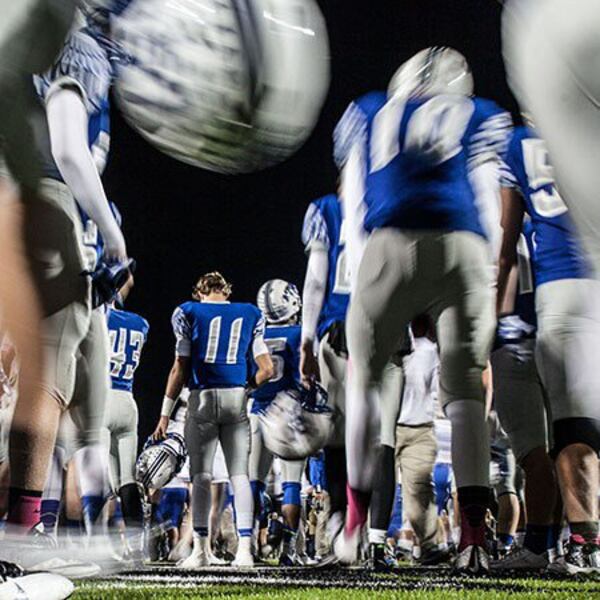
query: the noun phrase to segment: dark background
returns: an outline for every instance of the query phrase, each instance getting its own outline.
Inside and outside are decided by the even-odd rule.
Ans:
[[[266,280],[277,276],[302,286],[305,262],[300,236],[303,216],[309,201],[335,190],[336,171],[332,159],[331,132],[350,100],[373,89],[384,89],[397,67],[420,49],[433,45],[449,45],[461,51],[471,63],[478,95],[489,97],[514,113],[516,106],[505,81],[500,46],[500,5],[492,0],[328,0],[319,2],[327,23],[330,38],[332,78],[329,94],[316,129],[307,143],[296,155],[282,165],[248,176],[220,176],[179,163],[155,150],[132,131],[114,109],[111,158],[104,178],[109,196],[121,209],[129,253],[139,262],[135,285],[126,307],[144,316],[150,322],[150,333],[136,377],[136,396],[140,409],[140,436],[142,441],[155,425],[175,347],[169,321],[174,307],[189,298],[192,286],[202,273],[219,269],[234,285],[233,300],[254,302],[258,288]]]

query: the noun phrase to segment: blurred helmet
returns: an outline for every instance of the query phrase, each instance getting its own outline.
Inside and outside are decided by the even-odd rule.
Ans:
[[[266,448],[275,455],[287,460],[294,460],[301,459],[314,454],[326,445],[331,435],[333,428],[333,413],[327,404],[327,394],[321,386],[316,384],[309,390],[300,387],[279,392],[267,409],[259,414],[259,420]]]
[[[315,0],[256,0],[241,2],[237,0],[179,0],[173,3],[162,0],[134,0],[128,10],[112,22],[113,33],[131,60],[120,68],[116,84],[116,96],[122,111],[130,125],[160,150],[180,161],[221,173],[238,173],[255,171],[277,163],[289,157],[303,144],[315,126],[328,89],[330,76],[328,38],[324,20]]]
[[[301,300],[300,295],[296,286],[284,280],[278,279],[272,279],[263,284],[259,290],[257,297],[257,305],[264,315],[267,322],[271,324],[279,324],[287,322],[299,313],[301,309]]]
[[[149,437],[136,463],[136,481],[146,489],[161,489],[175,477],[181,470],[185,462],[187,453],[183,437],[179,433],[168,432],[166,439],[156,442]]]
[[[451,94],[469,96],[473,95],[474,85],[472,74],[467,60],[460,52],[448,47],[430,47],[419,52],[399,67],[392,78],[388,87],[388,97],[399,96],[410,97],[429,96],[441,94]]]

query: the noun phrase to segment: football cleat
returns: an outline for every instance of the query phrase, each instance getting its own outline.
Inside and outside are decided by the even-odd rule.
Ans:
[[[70,580],[63,576],[55,574],[45,573],[37,573],[28,575],[13,577],[7,577],[4,582],[0,584],[0,598],[4,599],[19,600],[63,600],[71,596],[74,590],[74,585]]]
[[[477,576],[488,575],[490,570],[489,557],[487,552],[482,546],[474,545],[469,545],[459,552],[456,558],[454,566],[454,570],[457,574],[472,575]]]
[[[369,556],[367,564],[368,568],[378,572],[388,572],[398,568],[398,564],[394,556],[389,553],[385,544],[381,543],[369,543]]]
[[[355,565],[359,561],[361,544],[361,527],[356,527],[353,532],[349,533],[344,526],[333,540],[333,551],[339,562],[343,565]]]
[[[491,570],[496,572],[507,571],[534,571],[546,569],[550,563],[547,553],[537,554],[524,547],[519,547],[512,550],[501,559],[491,562]]]
[[[232,562],[232,566],[240,568],[249,568],[254,567],[254,559],[252,555],[251,548],[251,541],[249,537],[241,537],[239,541],[238,548],[234,561]]]
[[[574,541],[572,537],[568,544],[566,554],[558,558],[548,566],[547,572],[555,575],[564,576],[595,574],[600,573],[600,545],[593,543],[588,543],[582,544]]]
[[[441,548],[437,546],[432,546],[423,551],[419,558],[418,563],[423,566],[434,566],[450,562],[451,557],[451,551],[447,548]]]

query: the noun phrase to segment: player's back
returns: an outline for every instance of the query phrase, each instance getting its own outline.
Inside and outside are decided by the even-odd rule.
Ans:
[[[492,101],[455,95],[440,95],[429,98],[408,99],[393,98],[376,114],[369,136],[369,164],[366,191],[367,212],[365,222],[367,230],[390,226],[408,229],[438,229],[452,231],[462,230],[484,235],[473,189],[469,176],[471,170],[483,156],[493,150],[496,143],[494,136],[500,137],[511,121]]]
[[[537,136],[533,130],[525,127],[515,128],[506,154],[503,172],[503,184],[510,187],[517,187],[522,195],[525,209],[531,219],[534,232],[534,245],[533,262],[537,286],[549,281],[568,278],[579,278],[588,276],[588,268],[581,249],[577,241],[568,209],[556,188],[552,166],[549,161],[545,142]]]
[[[264,338],[273,362],[274,374],[267,384],[262,386],[253,393],[252,413],[256,412],[272,401],[280,391],[294,388],[299,381],[299,356],[301,336],[301,325],[288,325],[286,326],[268,326],[265,330]]]
[[[109,335],[111,349],[110,366],[111,384],[113,389],[131,392],[133,387],[134,374],[139,365],[142,348],[148,336],[149,324],[143,317],[134,313],[114,308],[110,308],[107,315]]]
[[[243,387],[247,382],[247,357],[257,330],[263,326],[263,318],[257,306],[245,303],[213,302],[188,302],[180,307],[190,328],[192,374],[189,389],[197,389]]]
[[[481,162],[504,150],[510,127],[510,116],[489,100],[452,94],[414,98],[396,97],[386,100],[382,93],[373,93],[360,98],[352,104],[336,129],[336,152],[342,159],[352,144],[344,141],[345,137],[362,138],[364,146],[362,157],[366,174],[365,201],[366,206],[365,227],[368,231],[384,227],[427,230],[468,231],[484,236],[475,196],[469,177],[471,170]]]

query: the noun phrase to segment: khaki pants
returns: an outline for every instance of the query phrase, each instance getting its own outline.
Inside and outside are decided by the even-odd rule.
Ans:
[[[435,502],[432,476],[437,450],[433,424],[418,426],[412,426],[396,425],[396,468],[401,474],[404,513],[410,522],[423,550],[434,545],[437,531],[437,512]]]
[[[328,445],[336,447],[344,447],[344,440],[346,405],[346,381],[347,359],[337,355],[329,343],[329,332],[320,341],[319,348],[319,366],[321,378],[321,382],[328,395],[328,402],[334,413],[334,431],[331,437]]]

